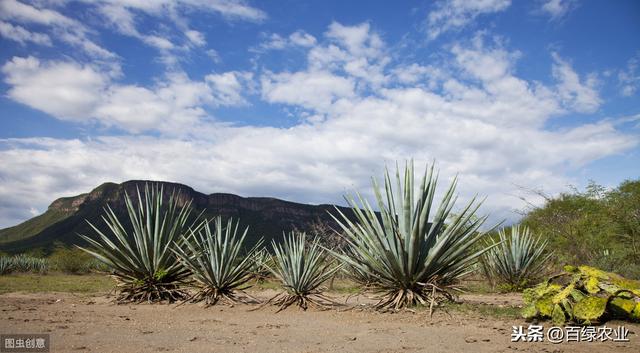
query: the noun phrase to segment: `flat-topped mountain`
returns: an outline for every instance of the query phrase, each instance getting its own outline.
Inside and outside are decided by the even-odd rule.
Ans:
[[[192,188],[182,184],[158,181],[131,180],[120,184],[112,183],[104,183],[88,193],[70,197],[64,197],[53,201],[45,213],[28,220],[18,225],[0,230],[0,251],[19,252],[37,248],[50,249],[55,243],[72,244],[83,244],[78,234],[93,235],[92,231],[88,225],[87,220],[102,230],[106,228],[101,217],[104,213],[104,209],[108,204],[121,219],[126,219],[126,210],[124,200],[125,191],[131,196],[135,196],[137,188],[143,193],[146,184],[161,184],[165,194],[177,193],[182,204],[192,200],[193,215],[204,211],[205,218],[211,218],[218,215],[240,219],[241,227],[249,226],[248,238],[251,244],[262,236],[267,244],[273,239],[280,239],[283,233],[294,229],[305,230],[315,221],[334,223],[328,212],[336,213],[333,205],[310,205],[263,197],[242,197],[234,194],[218,193],[207,195],[196,191]],[[346,214],[352,216],[351,208],[337,207]]]

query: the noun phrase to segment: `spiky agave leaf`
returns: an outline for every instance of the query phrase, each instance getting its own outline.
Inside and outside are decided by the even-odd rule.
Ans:
[[[284,291],[269,300],[264,304],[271,303],[280,306],[278,312],[294,304],[306,310],[309,305],[325,308],[334,303],[322,294],[322,284],[332,276],[339,268],[330,260],[328,252],[321,247],[317,238],[309,242],[305,239],[307,234],[292,232],[286,237],[281,245],[272,240],[272,245],[274,252],[274,263],[270,269],[273,274],[282,284]]]
[[[175,251],[183,265],[190,270],[197,284],[198,290],[196,294],[190,298],[193,302],[204,301],[207,306],[215,305],[220,299],[229,303],[244,302],[250,297],[242,291],[248,287],[247,283],[253,276],[254,260],[256,252],[262,244],[262,239],[247,252],[243,253],[244,242],[248,231],[248,226],[240,236],[238,230],[239,222],[234,222],[230,218],[224,227],[222,217],[215,217],[213,231],[208,222],[199,231],[192,231],[181,246],[176,246]]]
[[[354,279],[361,282],[366,278],[366,285],[381,295],[377,308],[385,310],[395,310],[420,303],[425,305],[437,292],[450,297],[450,291],[459,279],[470,272],[471,264],[486,250],[474,251],[474,246],[484,235],[479,229],[487,218],[475,216],[480,203],[474,198],[458,213],[447,222],[456,201],[455,193],[456,179],[452,182],[442,199],[437,209],[433,207],[437,181],[433,166],[426,169],[418,190],[414,191],[414,167],[412,161],[405,166],[403,177],[397,166],[395,190],[388,170],[385,171],[384,191],[373,177],[373,185],[379,213],[358,193],[357,199],[350,195],[345,197],[349,205],[354,209],[357,221],[352,221],[336,208],[338,215],[333,217],[340,225],[348,242],[345,251],[335,254],[357,274]]]
[[[487,246],[493,246],[490,250],[483,255],[482,260],[484,270],[489,277],[509,285],[513,289],[520,289],[524,287],[528,284],[532,284],[543,275],[544,266],[552,255],[552,252],[546,253],[545,250],[548,242],[534,236],[530,231],[528,227],[522,227],[516,225],[511,227],[510,235],[507,235],[505,229],[501,229],[498,235],[498,239],[491,239],[487,241]]]
[[[175,192],[170,195],[166,204],[163,200],[164,188],[157,184],[150,186],[146,184],[143,196],[137,188],[137,205],[125,192],[125,201],[130,227],[125,227],[108,205],[102,218],[109,230],[109,236],[87,221],[97,236],[96,240],[86,235],[80,236],[90,244],[91,248],[79,248],[92,255],[112,269],[112,274],[118,283],[119,294],[117,300],[121,302],[164,301],[174,301],[185,297],[185,292],[179,287],[186,282],[190,271],[183,267],[171,250],[175,243],[180,243],[189,229],[197,230],[201,226],[200,215],[191,218],[191,200],[180,207],[178,198]]]

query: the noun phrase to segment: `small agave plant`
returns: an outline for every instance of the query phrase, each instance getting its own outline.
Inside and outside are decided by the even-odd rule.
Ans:
[[[499,231],[497,239],[491,239],[487,241],[487,246],[492,247],[489,251],[485,253],[481,259],[481,264],[486,276],[491,279],[504,284],[511,290],[520,290],[531,284],[537,283],[536,281],[544,275],[544,269],[553,252],[545,252],[547,241],[542,240],[531,233],[528,227],[523,227],[516,225],[512,227],[508,236],[504,228]]]
[[[202,225],[199,216],[191,217],[191,201],[180,207],[177,194],[172,193],[165,204],[163,199],[164,189],[156,184],[151,187],[145,185],[144,196],[137,189],[137,204],[125,193],[125,200],[130,226],[126,228],[111,208],[107,205],[103,219],[109,230],[106,234],[89,222],[98,239],[83,235],[82,237],[91,247],[81,249],[92,255],[112,269],[112,276],[116,279],[119,292],[117,299],[120,302],[144,302],[173,301],[186,298],[186,294],[181,288],[188,280],[191,271],[183,267],[172,250],[176,244],[180,244],[189,230],[197,231]]]
[[[380,299],[376,306],[380,310],[396,310],[409,306],[429,303],[432,309],[437,294],[452,298],[452,290],[458,289],[455,285],[462,277],[471,272],[471,266],[486,249],[474,250],[484,234],[479,229],[487,218],[474,216],[480,204],[473,199],[454,217],[450,217],[456,200],[454,195],[456,183],[455,179],[444,194],[439,206],[434,207],[437,179],[433,167],[427,168],[417,189],[415,187],[413,161],[406,165],[403,175],[398,167],[394,184],[387,169],[383,190],[373,178],[373,186],[379,213],[358,193],[358,201],[348,194],[345,199],[355,212],[356,220],[352,221],[337,208],[338,217],[333,217],[340,225],[348,243],[345,250],[336,254],[352,274],[352,278],[367,288],[379,293]]]
[[[253,277],[260,283],[264,282],[271,274],[270,267],[274,266],[273,265],[273,258],[266,248],[263,248],[254,254],[254,258],[252,272]]]
[[[271,243],[274,250],[274,262],[269,269],[282,284],[284,291],[278,294],[264,304],[272,303],[280,307],[278,312],[294,304],[305,310],[311,305],[322,308],[327,308],[334,303],[322,294],[323,289],[322,284],[333,276],[339,267],[333,265],[329,258],[329,253],[320,246],[318,239],[308,242],[305,233],[292,232],[284,238],[283,244]]]
[[[242,291],[250,287],[246,284],[253,278],[254,260],[263,240],[261,240],[247,252],[243,254],[243,248],[248,229],[246,227],[242,235],[238,235],[238,224],[229,219],[224,227],[221,217],[215,217],[213,230],[207,222],[204,227],[198,231],[192,231],[181,246],[176,246],[175,252],[184,266],[192,272],[198,291],[189,299],[194,302],[205,301],[206,306],[214,305],[221,300],[231,304],[238,302],[248,302],[254,299]]]

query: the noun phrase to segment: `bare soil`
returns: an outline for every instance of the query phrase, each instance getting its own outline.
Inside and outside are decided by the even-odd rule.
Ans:
[[[368,309],[334,310],[322,311],[311,309],[305,312],[293,307],[276,314],[276,307],[266,307],[253,311],[257,306],[247,305],[203,307],[198,304],[173,305],[161,304],[117,305],[106,295],[77,295],[66,293],[7,293],[0,296],[0,333],[51,333],[52,352],[325,352],[606,352],[640,352],[640,325],[621,322],[608,322],[607,326],[625,325],[630,331],[630,342],[564,343],[511,343],[511,325],[529,325],[520,319],[500,319],[450,310],[437,310],[431,319],[426,311],[392,313],[378,313]],[[462,297],[468,302],[495,305],[519,305],[519,295],[483,295],[475,294]],[[271,290],[252,293],[264,299],[275,293]],[[351,307],[357,307],[354,300],[350,300]],[[541,323],[550,327],[552,323]]]

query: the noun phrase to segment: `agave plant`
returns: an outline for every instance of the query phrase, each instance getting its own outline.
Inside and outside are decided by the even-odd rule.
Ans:
[[[11,257],[7,256],[0,256],[0,275],[5,275],[10,273],[14,271],[15,270],[14,265],[14,263]]]
[[[395,310],[417,304],[434,304],[436,296],[443,295],[451,299],[453,290],[459,289],[456,284],[460,278],[469,273],[474,262],[485,250],[473,250],[475,246],[484,235],[479,229],[487,218],[475,216],[480,203],[473,199],[454,217],[449,217],[456,201],[455,192],[456,180],[453,181],[443,196],[440,204],[435,210],[433,206],[436,191],[437,179],[433,167],[427,167],[418,190],[414,188],[414,166],[412,161],[406,165],[402,178],[397,166],[395,191],[388,170],[385,171],[384,191],[373,177],[373,186],[379,213],[358,193],[357,199],[350,195],[345,197],[349,205],[354,209],[356,220],[352,221],[337,208],[338,217],[333,216],[342,229],[348,243],[344,251],[336,254],[354,274],[353,279],[378,292],[380,301],[375,306],[382,310]]]
[[[273,274],[282,284],[284,291],[278,294],[264,304],[273,303],[280,307],[278,312],[285,309],[291,305],[296,304],[305,311],[310,305],[325,308],[334,303],[322,294],[322,284],[332,276],[339,268],[330,261],[328,252],[321,247],[317,239],[307,243],[306,234],[291,232],[284,240],[282,244],[278,244],[273,240],[272,245],[274,252],[274,263],[270,269]]]
[[[41,273],[46,273],[48,269],[48,261],[45,259],[39,258],[25,254],[20,254],[10,257],[6,257],[4,261],[6,263],[0,266],[4,266],[6,271]]]
[[[273,258],[265,247],[254,253],[253,260],[252,276],[260,283],[264,281],[271,273],[270,269],[273,265]]]
[[[483,255],[481,263],[486,276],[492,280],[496,280],[505,284],[512,290],[518,290],[532,284],[543,275],[543,271],[546,264],[552,255],[552,252],[546,253],[545,249],[547,245],[547,241],[542,240],[531,233],[528,227],[522,227],[516,225],[511,227],[510,233],[508,236],[504,228],[499,231],[497,239],[491,239],[487,241],[487,245],[493,247]]]
[[[204,301],[207,306],[214,305],[221,300],[231,303],[244,302],[252,298],[242,291],[248,287],[247,283],[252,277],[253,262],[256,252],[262,243],[262,239],[246,253],[242,252],[248,228],[239,237],[238,230],[239,222],[235,223],[230,218],[224,228],[221,216],[214,219],[214,226],[213,231],[208,222],[198,231],[192,231],[182,246],[177,246],[174,251],[185,267],[191,271],[199,289],[190,299],[195,302]],[[238,292],[243,295],[238,296]]]
[[[172,301],[185,298],[186,294],[180,287],[187,282],[190,271],[183,267],[172,250],[176,243],[180,244],[188,230],[196,231],[201,227],[200,216],[191,217],[191,201],[180,207],[176,193],[172,193],[165,204],[163,200],[164,189],[156,184],[151,187],[145,185],[144,197],[137,189],[137,205],[125,192],[125,201],[130,227],[125,227],[110,207],[106,207],[103,219],[108,227],[110,237],[88,221],[98,239],[83,235],[81,237],[90,244],[91,248],[81,248],[108,266],[117,282],[119,293],[117,300],[121,302],[164,301]]]

